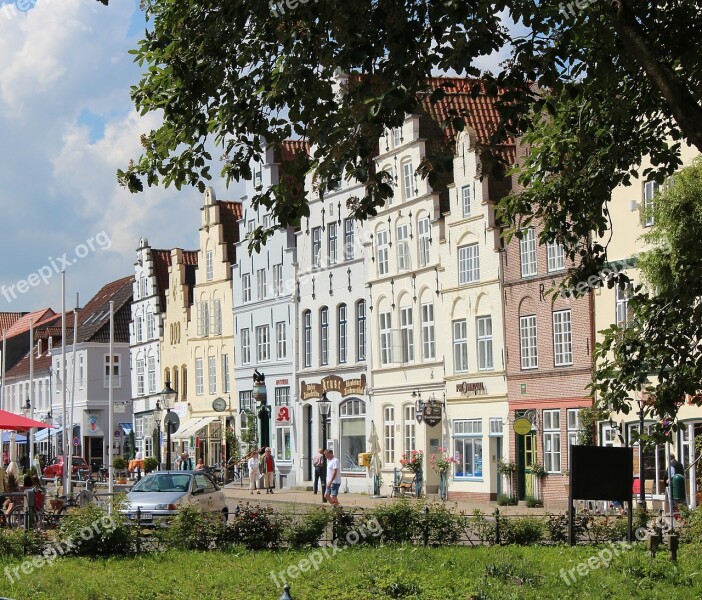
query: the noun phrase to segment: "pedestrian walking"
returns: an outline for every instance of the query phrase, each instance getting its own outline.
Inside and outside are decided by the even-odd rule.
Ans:
[[[275,467],[275,461],[271,454],[271,448],[267,447],[264,454],[259,461],[259,468],[264,477],[264,486],[266,489],[266,493],[273,494]]]
[[[177,464],[177,468],[181,470],[193,470],[193,464],[192,460],[187,452],[183,452]]]
[[[313,492],[316,496],[318,492],[318,483],[322,481],[322,494],[324,497],[325,489],[324,485],[326,473],[324,471],[324,457],[323,450],[321,447],[314,455],[312,460],[314,469],[314,475]]]
[[[334,455],[333,450],[327,449],[325,453],[327,465],[326,484],[326,488],[325,497],[330,504],[337,506],[339,505],[338,494],[341,483],[340,464],[339,460]]]
[[[258,449],[255,449],[249,456],[247,463],[249,473],[250,481],[250,492],[253,496],[254,490],[258,494],[260,494],[260,489],[257,489],[257,485],[260,475],[258,453]]]

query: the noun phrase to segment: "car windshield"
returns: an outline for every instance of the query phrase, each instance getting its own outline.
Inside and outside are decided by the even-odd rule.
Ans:
[[[169,474],[152,474],[145,477],[132,488],[131,492],[186,492],[189,488],[191,476],[187,474]]]

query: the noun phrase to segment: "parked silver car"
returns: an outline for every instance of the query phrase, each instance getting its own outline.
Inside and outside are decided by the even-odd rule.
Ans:
[[[135,484],[127,495],[125,505],[119,510],[131,520],[137,520],[137,510],[139,509],[142,524],[149,525],[176,515],[181,507],[191,507],[198,508],[204,512],[221,514],[225,521],[228,516],[225,495],[209,474],[201,471],[163,471],[148,474]]]

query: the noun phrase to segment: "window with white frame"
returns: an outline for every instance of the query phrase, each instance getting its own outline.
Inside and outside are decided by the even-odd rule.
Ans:
[[[200,337],[207,337],[209,334],[210,317],[209,306],[209,301],[202,301],[197,303],[197,335]]]
[[[85,371],[84,366],[85,362],[84,358],[85,358],[83,354],[80,354],[78,358],[78,381],[79,389],[83,389],[85,380]]]
[[[459,478],[483,478],[483,454],[482,419],[471,419],[469,420],[455,420],[453,423],[453,442],[454,456],[457,461],[454,466],[454,477]]]
[[[423,358],[427,360],[435,358],[435,334],[434,311],[433,303],[426,303],[421,305],[422,325],[422,336]]]
[[[306,310],[303,314],[303,325],[304,329],[303,336],[303,347],[304,367],[311,367],[311,358],[312,354],[311,347],[312,327],[311,322],[311,310]]]
[[[149,356],[147,361],[148,371],[148,385],[149,393],[154,393],[157,391],[156,386],[156,361],[155,356]]]
[[[560,421],[560,409],[543,410],[543,434],[544,464],[546,472],[557,473],[561,472],[561,444]]]
[[[377,232],[376,246],[377,262],[378,275],[384,275],[388,273],[389,239],[388,231],[383,229]]]
[[[398,269],[400,271],[406,271],[411,268],[411,264],[408,240],[409,234],[409,229],[407,224],[397,225],[397,239],[396,237]]]
[[[355,224],[353,218],[348,218],[344,220],[344,260],[349,261],[354,259],[355,249],[354,230]]]
[[[329,222],[327,226],[327,250],[328,262],[331,266],[331,264],[336,264],[337,260],[337,223],[333,222]]]
[[[601,429],[602,433],[601,438],[601,445],[608,447],[614,447],[615,446],[617,430],[613,427],[608,424],[602,424]]]
[[[266,298],[267,294],[266,269],[258,269],[257,272],[257,285],[258,299],[260,300]]]
[[[547,245],[547,251],[548,263],[547,268],[549,273],[554,272],[563,271],[565,268],[565,254],[563,246],[556,242],[549,242]]]
[[[239,393],[240,405],[240,412],[242,413],[245,411],[252,411],[254,407],[253,396],[252,389],[247,391],[242,391]]]
[[[428,216],[418,219],[417,228],[418,226],[418,248],[419,266],[422,267],[430,263],[430,243],[431,239],[430,224],[430,220]]]
[[[268,325],[264,325],[262,326],[256,326],[257,361],[259,362],[270,361],[270,334]]]
[[[365,300],[360,300],[356,305],[356,357],[358,362],[365,360],[366,356],[366,305]]]
[[[619,284],[615,285],[616,321],[617,326],[621,327],[625,327],[629,325],[630,318],[629,309],[629,301],[631,297],[632,286],[629,284],[624,287],[620,287]]]
[[[140,279],[140,298],[143,298],[147,296],[147,280],[145,276],[141,276]]]
[[[214,262],[213,255],[213,250],[206,250],[206,281],[210,281],[213,280],[213,269],[214,271],[213,262]]]
[[[292,426],[288,425],[278,425],[276,428],[276,460],[284,462],[292,461]]]
[[[137,395],[141,396],[145,394],[145,361],[142,359],[137,360],[136,368],[137,390]]]
[[[273,278],[274,296],[281,296],[283,293],[283,264],[278,264],[273,266]]]
[[[403,419],[404,443],[403,450],[406,454],[416,449],[416,421],[415,404],[408,404],[403,407]]]
[[[466,185],[461,187],[461,199],[462,213],[463,217],[468,217],[471,213],[471,189],[469,185]]]
[[[412,162],[406,162],[402,165],[403,177],[403,187],[404,195],[405,199],[410,199],[415,197],[414,178],[414,170]]]
[[[329,364],[329,312],[327,307],[322,307],[320,310],[320,364],[325,365]]]
[[[386,365],[392,363],[392,341],[391,318],[391,313],[387,311],[379,314],[380,349],[380,365]]]
[[[230,392],[230,371],[229,354],[222,354],[222,363],[223,385],[223,392],[226,393]]]
[[[478,368],[481,372],[494,369],[493,354],[493,345],[492,322],[491,316],[482,316],[476,318],[477,341]]]
[[[554,350],[554,354],[555,366],[573,365],[571,310],[553,311]]]
[[[395,461],[395,433],[394,410],[394,406],[385,406],[383,410],[383,435],[384,439],[383,454],[383,460],[385,465],[392,465]]]
[[[195,362],[196,370],[196,395],[202,395],[204,392],[204,381],[203,362],[203,358],[196,358]]]
[[[644,183],[644,196],[643,209],[644,213],[643,218],[643,224],[645,227],[649,227],[653,225],[655,221],[653,212],[654,210],[654,199],[659,187],[658,183],[652,181]]]
[[[402,362],[406,363],[414,361],[413,328],[413,320],[412,307],[402,307],[400,310],[400,323],[402,350]]]
[[[502,418],[496,417],[490,417],[489,422],[489,435],[503,435],[503,423]]]
[[[347,332],[348,328],[347,315],[347,307],[345,303],[338,306],[338,326],[337,339],[338,345],[337,351],[338,363],[347,363]]]
[[[458,258],[459,284],[465,284],[479,281],[480,277],[479,262],[479,245],[476,243],[458,247]]]
[[[340,403],[339,408],[340,454],[341,471],[365,472],[365,467],[359,466],[357,462],[358,453],[365,452],[366,446],[366,403],[359,399],[351,399]]]
[[[402,128],[400,127],[396,127],[392,129],[393,141],[393,147],[397,147],[401,144],[402,140]]]
[[[134,431],[137,444],[140,443],[144,436],[144,431],[143,426],[144,416],[134,416]]]
[[[120,365],[120,355],[113,355],[112,372],[112,384],[114,388],[121,388]],[[104,367],[104,387],[108,389],[110,381],[110,356],[105,354]]]
[[[275,406],[290,406],[290,388],[287,386],[283,387],[276,387],[274,391],[274,396]]]
[[[463,319],[452,321],[453,341],[454,372],[464,372],[468,371],[468,348],[467,321]]]
[[[318,268],[321,263],[322,237],[322,232],[321,227],[314,227],[312,230],[312,248],[311,246],[312,254],[312,268]]]
[[[276,322],[276,337],[277,359],[279,360],[287,358],[287,351],[286,328],[286,322]]]
[[[392,188],[397,188],[397,180],[396,169],[392,166],[387,165],[382,169],[390,175],[387,182]],[[392,206],[394,198],[392,195],[387,198],[386,203],[387,206]]]
[[[137,343],[141,343],[143,341],[144,337],[143,317],[139,314],[136,319],[135,327],[136,333],[136,339]]]
[[[537,248],[536,237],[536,233],[534,228],[524,229],[520,244],[521,276],[524,277],[533,276],[537,274],[537,257],[536,252]]]
[[[212,325],[210,329],[213,335],[221,335],[222,331],[222,318],[221,303],[220,299],[215,299],[211,301],[211,305]]]
[[[155,320],[153,312],[147,312],[147,317],[146,321],[147,325],[147,339],[153,339],[156,337],[155,330]]]
[[[208,356],[208,366],[209,388],[209,394],[215,394],[217,386],[216,384],[217,380],[216,371],[216,356]]]
[[[581,427],[580,416],[580,408],[574,408],[572,409],[567,409],[566,413],[567,421],[567,432],[568,454],[568,465],[570,465],[571,447],[573,445],[577,445]]]
[[[241,340],[242,358],[242,364],[249,364],[251,361],[251,349],[250,330],[247,328],[243,328],[240,333]]]
[[[520,342],[521,364],[521,369],[533,369],[538,367],[537,338],[536,315],[520,316]]]
[[[251,302],[252,298],[251,287],[251,278],[250,274],[242,274],[242,300],[244,303]]]
[[[271,226],[271,215],[267,214],[263,216],[263,218],[262,225],[265,230],[269,229]]]

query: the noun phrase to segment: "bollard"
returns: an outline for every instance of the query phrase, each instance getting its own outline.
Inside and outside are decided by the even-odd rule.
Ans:
[[[679,537],[677,533],[671,532],[667,537],[666,544],[670,553],[671,561],[676,562],[677,560],[677,553],[679,545]]]
[[[291,587],[287,584],[285,584],[283,590],[284,590],[279,600],[293,600],[289,592]]]
[[[654,559],[659,545],[661,541],[661,535],[660,531],[656,531],[648,534],[647,541],[647,549],[650,551],[652,559],[653,557]]]
[[[495,518],[495,541],[496,545],[500,545],[500,523],[499,516],[500,518],[499,508],[496,507],[494,514]]]

